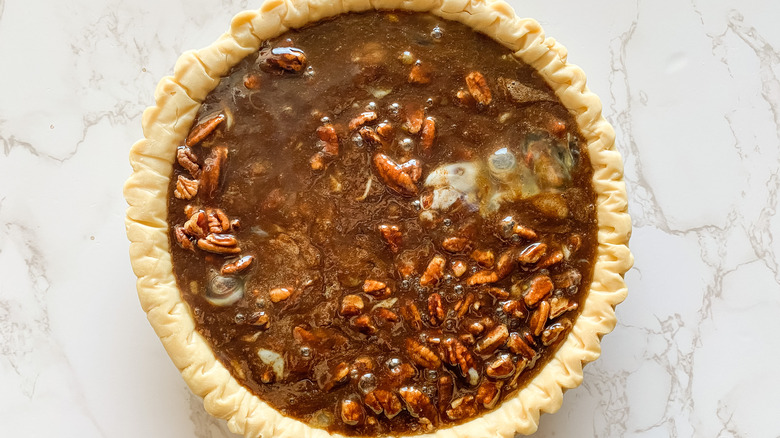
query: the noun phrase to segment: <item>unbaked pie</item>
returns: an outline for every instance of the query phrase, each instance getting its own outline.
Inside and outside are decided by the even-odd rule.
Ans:
[[[247,436],[376,436],[451,433],[455,436],[508,436],[535,431],[540,411],[552,412],[560,406],[562,391],[581,382],[581,366],[599,356],[599,338],[615,326],[613,307],[626,296],[622,275],[633,261],[626,245],[630,231],[618,152],[614,152],[612,128],[601,118],[599,100],[585,88],[582,71],[565,63],[565,49],[544,37],[535,21],[517,19],[505,3],[329,3],[275,1],[236,17],[230,32],[206,50],[182,55],[172,78],[164,78],[157,91],[157,104],[144,114],[145,139],[135,145],[130,157],[135,171],[126,186],[131,254],[142,304],[173,360],[212,414],[228,419],[231,429]]]

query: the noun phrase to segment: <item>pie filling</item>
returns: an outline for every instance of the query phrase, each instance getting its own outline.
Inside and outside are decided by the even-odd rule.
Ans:
[[[415,434],[463,422],[496,408],[534,377],[565,339],[587,294],[597,242],[592,171],[582,138],[571,115],[533,69],[514,58],[506,48],[463,25],[428,15],[385,11],[345,15],[290,32],[268,42],[234,68],[205,100],[186,143],[178,148],[170,190],[169,214],[174,274],[199,330],[223,364],[242,385],[281,413],[313,426],[350,435]]]

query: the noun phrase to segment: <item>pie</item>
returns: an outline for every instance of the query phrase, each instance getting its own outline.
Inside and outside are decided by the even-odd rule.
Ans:
[[[544,36],[535,21],[517,18],[504,3],[344,2],[266,1],[259,11],[236,15],[229,32],[208,48],[184,54],[156,91],[157,104],[144,113],[144,137],[130,152],[134,172],[125,187],[128,238],[140,299],[150,321],[182,375],[212,415],[227,419],[231,430],[246,436],[509,436],[536,431],[540,413],[559,409],[563,390],[580,384],[583,364],[598,357],[600,337],[615,327],[614,306],[626,297],[623,275],[633,262],[627,244],[630,233],[620,155],[614,150],[612,127],[601,117],[599,99],[587,90],[581,70],[565,63],[566,49]]]

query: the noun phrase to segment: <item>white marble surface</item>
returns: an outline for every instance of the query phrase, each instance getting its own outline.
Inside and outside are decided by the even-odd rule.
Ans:
[[[631,245],[637,264],[627,277],[631,295],[617,310],[621,323],[603,342],[603,358],[587,367],[584,385],[566,394],[563,408],[553,416],[544,416],[538,437],[630,436],[645,437],[780,437],[780,335],[780,287],[778,193],[780,178],[780,3],[770,1],[682,0],[512,1],[519,14],[538,18],[546,30],[569,48],[570,60],[587,70],[590,87],[603,99],[605,116],[615,125],[624,158],[634,229]],[[131,170],[126,160],[130,145],[141,136],[141,112],[151,102],[154,85],[171,70],[179,52],[211,43],[226,27],[232,14],[259,3],[246,1],[190,1],[0,0],[0,391],[0,437],[230,437],[225,424],[206,415],[199,400],[189,392],[147,322],[136,298],[123,224],[125,205],[120,188]]]

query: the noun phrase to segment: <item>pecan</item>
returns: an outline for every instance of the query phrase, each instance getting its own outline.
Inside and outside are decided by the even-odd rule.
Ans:
[[[393,253],[398,252],[402,241],[402,234],[399,227],[395,225],[379,225],[379,231],[385,241]]]
[[[461,318],[467,314],[471,306],[475,300],[475,296],[470,292],[455,305],[454,309],[458,318]]]
[[[185,141],[185,145],[190,147],[196,145],[215,130],[226,118],[224,114],[219,114],[199,123],[192,128]]]
[[[537,267],[541,269],[549,267],[554,265],[560,262],[564,259],[564,254],[560,249],[556,249],[538,262]]]
[[[379,307],[374,312],[375,316],[381,320],[388,322],[393,323],[397,322],[399,320],[399,316],[394,312],[386,308]]]
[[[429,397],[415,387],[407,386],[399,389],[399,394],[405,403],[409,414],[416,418],[426,418],[433,421],[436,417],[435,411]]]
[[[476,273],[471,276],[467,279],[467,285],[472,286],[482,284],[489,284],[494,282],[499,281],[499,277],[497,273],[493,271],[488,271],[484,270]]]
[[[397,163],[386,155],[379,153],[374,156],[373,161],[378,173],[380,177],[390,189],[402,195],[412,195],[416,194],[418,190],[416,184],[422,174],[421,165],[417,160],[413,159],[401,164]]]
[[[300,343],[308,343],[321,342],[324,338],[320,332],[316,332],[299,325],[293,329],[293,336],[296,341]]]
[[[389,391],[381,389],[377,389],[366,394],[364,401],[369,408],[377,414],[384,412],[384,415],[390,420],[400,413],[403,408],[401,401],[396,395]]]
[[[392,124],[384,122],[378,124],[375,129],[375,133],[379,135],[381,139],[387,142],[393,139],[394,135],[394,130]]]
[[[424,120],[421,132],[421,139],[420,144],[423,154],[430,154],[434,144],[436,130],[435,121],[432,117],[428,117]]]
[[[475,351],[480,354],[489,354],[504,345],[508,337],[509,333],[506,325],[500,324],[493,329],[482,339],[475,345]]]
[[[350,369],[349,365],[345,362],[340,362],[330,374],[330,376],[327,380],[323,387],[324,391],[329,391],[334,388],[347,382],[349,375]]]
[[[283,70],[293,72],[298,72],[302,70],[306,63],[306,57],[304,52],[300,49],[292,47],[278,47],[272,49],[269,51],[262,54],[266,63],[270,66]]]
[[[374,146],[378,146],[383,144],[383,141],[381,137],[375,130],[370,127],[364,126],[359,129],[358,133],[363,140],[367,145]]]
[[[548,346],[554,343],[560,336],[563,332],[567,330],[571,325],[571,321],[566,320],[549,325],[542,333],[541,336],[541,340],[544,346]]]
[[[547,249],[547,245],[543,243],[534,243],[524,248],[521,252],[517,258],[517,261],[522,264],[534,264],[546,253]]]
[[[182,226],[176,226],[174,229],[174,236],[177,242],[183,249],[188,250],[194,250],[194,246],[192,242]]]
[[[578,234],[572,234],[569,238],[568,247],[571,253],[576,253],[579,249],[581,245],[582,241],[582,237]]]
[[[581,279],[581,274],[575,268],[570,268],[552,277],[552,280],[554,284],[556,289],[560,289],[567,290],[571,288],[575,288],[580,285]]]
[[[221,275],[232,275],[240,273],[247,269],[252,263],[255,257],[248,255],[239,258],[231,262],[226,263],[222,266],[221,271]]]
[[[285,300],[289,298],[292,294],[292,290],[284,287],[274,288],[269,291],[269,297],[272,302],[277,303]]]
[[[479,71],[472,71],[465,78],[468,89],[470,93],[477,102],[479,104],[483,106],[489,105],[492,100],[492,95],[485,78]]]
[[[428,301],[428,308],[430,317],[429,320],[431,325],[438,326],[444,321],[445,317],[445,312],[442,305],[442,300],[441,295],[437,293],[434,293],[429,296]]]
[[[270,322],[270,318],[264,311],[260,311],[253,314],[247,319],[247,323],[253,326],[263,329],[267,329]]]
[[[321,150],[314,154],[310,160],[310,165],[313,170],[320,170],[324,168],[327,163],[339,154],[339,140],[334,126],[330,123],[327,123],[317,128],[318,146]]]
[[[421,129],[423,124],[424,112],[423,108],[419,108],[407,114],[407,120],[405,126],[407,127],[409,134],[417,134]]]
[[[431,72],[428,68],[423,66],[420,62],[416,62],[412,67],[409,74],[408,79],[410,83],[423,85],[429,83],[431,79]]]
[[[572,302],[567,298],[557,296],[550,299],[550,319],[554,319],[566,312],[578,309],[578,303]]]
[[[499,300],[505,300],[510,297],[509,296],[509,292],[502,288],[496,287],[489,287],[485,289],[488,294],[495,298]]]
[[[536,309],[532,315],[528,325],[535,336],[539,336],[543,330],[546,323],[549,317],[550,313],[550,303],[547,301],[541,301]]]
[[[377,113],[372,111],[368,111],[360,114],[354,118],[349,122],[349,130],[353,131],[359,127],[377,119]]]
[[[208,252],[211,252],[217,254],[237,254],[241,252],[241,250],[238,246],[238,242],[234,236],[230,234],[209,234],[204,238],[198,239],[197,244],[198,248]]]
[[[353,316],[357,315],[361,313],[364,307],[363,299],[358,295],[351,294],[343,297],[340,311],[341,316]]]
[[[375,280],[367,279],[364,283],[362,288],[364,292],[368,293],[368,294],[378,298],[383,298],[389,296],[391,292],[390,288],[383,282]]]
[[[420,286],[432,286],[436,285],[443,275],[446,262],[446,260],[442,257],[436,254],[429,263],[426,269],[420,278]]]
[[[546,297],[553,289],[553,284],[549,276],[545,275],[538,275],[531,279],[528,287],[524,293],[523,299],[528,307],[533,307],[540,301]]]
[[[485,371],[489,377],[497,379],[503,379],[512,375],[515,370],[515,366],[510,355],[508,354],[501,354],[495,359],[487,364]]]
[[[509,339],[507,341],[507,347],[512,353],[520,355],[528,359],[532,359],[536,354],[536,352],[531,345],[530,345],[524,340],[522,336],[515,332],[514,332],[509,335]]]
[[[189,179],[181,175],[177,177],[176,187],[174,191],[174,196],[178,199],[188,200],[193,198],[197,194],[199,185],[199,181],[195,180]]]
[[[439,377],[437,385],[438,407],[440,412],[444,412],[450,404],[451,399],[454,391],[454,385],[452,379],[449,374],[446,373]]]
[[[485,329],[485,325],[478,321],[477,321],[470,324],[467,329],[468,330],[470,334],[477,336],[483,333]]]
[[[200,211],[200,207],[197,207],[191,204],[189,204],[184,207],[184,213],[188,218],[190,217],[199,211]]]
[[[474,345],[476,341],[473,335],[469,333],[465,333],[458,336],[458,339],[465,345],[470,345],[468,346]]]
[[[508,315],[522,320],[525,316],[525,307],[521,301],[517,300],[509,300],[502,305],[502,309],[504,313]]]
[[[491,250],[474,250],[470,257],[483,267],[490,268],[494,265],[495,261],[495,256]]]
[[[457,91],[455,97],[457,102],[462,106],[470,106],[475,103],[475,100],[471,94],[467,91],[461,89]]]
[[[244,86],[248,89],[252,90],[260,88],[260,76],[253,73],[251,73],[244,76],[243,81]]]
[[[375,367],[375,363],[373,359],[366,356],[362,356],[355,359],[351,368],[351,373],[355,375],[361,375],[369,373],[373,371]]]
[[[391,368],[389,376],[390,378],[390,384],[396,387],[401,386],[417,375],[417,369],[409,363],[403,363],[395,367]]]
[[[409,301],[401,308],[401,312],[403,317],[414,330],[418,331],[422,330],[423,326],[421,316],[415,302]]]
[[[450,237],[445,239],[442,243],[442,248],[449,252],[455,253],[463,251],[469,246],[469,240],[465,238],[461,237]]]
[[[207,209],[207,219],[209,231],[211,233],[224,233],[230,231],[231,227],[230,221],[228,217],[222,210],[218,208],[212,209]]]
[[[516,224],[513,228],[513,233],[522,237],[529,240],[533,240],[537,239],[537,233],[532,229],[522,225]]]
[[[457,260],[459,261],[454,261],[452,264],[452,270],[455,276],[459,278],[460,277],[465,273],[467,269],[467,265],[463,261]]]
[[[177,161],[182,167],[188,171],[193,178],[198,178],[200,171],[200,167],[197,163],[197,156],[193,153],[189,147],[185,146],[179,146],[177,149]]]
[[[184,232],[188,235],[194,237],[201,238],[206,236],[209,232],[208,227],[208,223],[206,215],[202,210],[198,210],[190,216],[190,217],[185,223],[183,227]]]
[[[451,420],[458,420],[475,416],[479,412],[475,402],[475,397],[472,395],[466,395],[456,400],[451,403],[451,408],[446,410],[447,417]]]
[[[357,401],[350,399],[344,399],[341,403],[341,418],[344,423],[348,425],[356,425],[362,422],[364,418],[365,413],[362,407]]]
[[[373,321],[369,315],[365,314],[355,318],[352,323],[355,328],[359,331],[365,334],[370,335],[376,333],[377,329]]]
[[[515,249],[509,249],[500,255],[498,260],[496,264],[496,273],[499,280],[504,278],[510,274],[514,268],[516,253]]]
[[[441,342],[442,356],[442,360],[452,366],[456,366],[462,377],[467,378],[471,385],[475,385],[479,378],[473,357],[467,348],[457,339],[450,337]]]
[[[266,369],[262,374],[260,378],[261,382],[267,384],[273,383],[275,380],[276,376],[275,372],[271,369]]]
[[[223,147],[215,147],[212,151],[210,156],[205,161],[201,173],[201,181],[200,181],[202,193],[207,199],[211,199],[214,195],[219,185],[221,172],[227,158],[228,152],[227,148]]]
[[[499,399],[499,393],[502,382],[495,382],[487,380],[484,380],[477,389],[476,402],[488,409],[491,409],[495,406]]]

